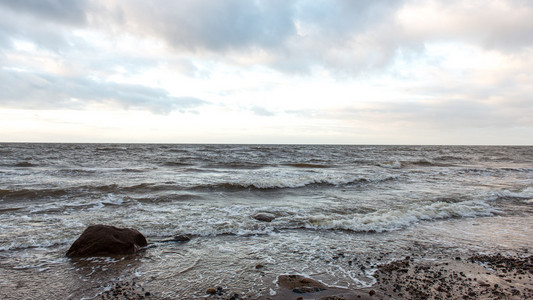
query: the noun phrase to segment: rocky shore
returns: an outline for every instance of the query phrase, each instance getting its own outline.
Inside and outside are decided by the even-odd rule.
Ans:
[[[476,255],[466,258],[461,257],[419,260],[415,260],[408,256],[403,259],[379,266],[374,276],[378,282],[367,290],[377,299],[529,299],[533,298],[533,255],[511,255],[493,254],[491,255]]]
[[[349,267],[373,277],[375,281],[370,287],[355,289],[346,289],[330,286],[325,282],[299,274],[279,274],[272,286],[266,287],[271,293],[260,297],[231,292],[231,286],[225,287],[218,286],[206,288],[204,299],[294,299],[298,300],[309,299],[332,300],[353,299],[533,299],[533,257],[526,248],[522,253],[506,254],[477,254],[466,257],[445,255],[429,256],[412,251],[412,255],[397,259],[385,259],[386,253],[381,253],[373,262],[371,257],[363,261],[348,257],[342,252],[337,252],[331,260],[344,260]],[[136,253],[139,248],[147,245],[146,239],[140,232],[130,228],[120,228],[104,225],[94,225],[87,228],[73,244],[67,253],[68,257],[132,254]],[[148,291],[133,279],[131,282],[116,282],[108,286],[97,296],[101,299],[167,299],[154,292]],[[190,236],[178,236],[170,241],[184,242],[191,240]],[[256,218],[269,223],[274,216],[264,214]],[[259,270],[265,266],[258,264],[255,268]]]
[[[533,256],[526,252],[511,254],[481,254],[464,257],[459,256],[424,258],[412,256],[407,256],[401,259],[369,267],[376,281],[372,286],[355,290],[348,290],[336,287],[331,287],[324,283],[298,274],[286,275],[280,275],[272,287],[278,292],[274,295],[267,295],[260,297],[239,294],[231,291],[231,287],[223,287],[217,286],[206,289],[204,299],[269,299],[273,300],[282,299],[292,299],[296,300],[311,299],[329,300],[380,299],[533,299]],[[100,294],[99,299],[169,299],[158,296],[157,291],[147,291],[135,282],[124,282],[115,284]],[[354,264],[354,269],[362,266]]]

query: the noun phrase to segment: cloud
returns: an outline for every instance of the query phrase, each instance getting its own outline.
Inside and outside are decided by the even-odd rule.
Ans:
[[[428,0],[424,1],[411,0],[397,11],[396,20],[399,26],[397,33],[402,36],[402,40],[411,40],[418,43],[427,43],[433,41],[451,41],[464,42],[490,49],[505,52],[520,51],[533,45],[533,8],[530,1],[524,0],[517,0],[463,1],[459,0],[445,1]]]
[[[35,17],[37,19],[44,19],[51,22],[78,25],[84,24],[86,19],[86,12],[88,5],[88,1],[84,0],[78,0],[74,1],[68,0],[20,0],[16,1],[6,0],[0,0],[0,5],[8,9],[19,16],[22,15],[27,15]]]
[[[155,3],[151,1],[134,0],[127,3],[120,1],[106,3],[108,16],[119,26],[132,33],[151,36],[156,35],[164,39],[175,48],[187,50],[192,52],[205,50],[214,51],[223,51],[235,49],[246,49],[250,47],[272,48],[282,44],[286,38],[295,32],[295,28],[291,18],[292,14],[292,2],[278,0],[270,1],[254,1],[232,0],[227,1],[195,0],[171,1]]]
[[[158,38],[167,43],[176,54],[192,55],[230,64],[244,64],[243,67],[259,64],[287,73],[309,73],[318,67],[342,74],[360,74],[374,70],[382,70],[397,58],[398,54],[412,52],[423,56],[427,43],[446,41],[466,42],[493,50],[507,52],[520,51],[533,45],[533,8],[527,0],[451,1],[423,0],[377,0],[373,1],[345,0],[318,1],[244,0],[215,1],[211,0],[189,0],[158,2],[141,0],[121,1],[115,0],[97,1],[14,1],[0,0],[0,6],[4,7],[0,24],[0,45],[14,38],[26,39],[55,51],[68,51],[72,48],[86,47],[77,35],[72,35],[71,29],[93,30],[107,34],[112,38],[127,34],[143,38]]]
[[[84,109],[91,105],[97,104],[106,107],[119,107],[125,109],[147,109],[158,114],[165,114],[175,110],[182,111],[189,111],[208,102],[194,97],[175,97],[168,94],[166,90],[139,85],[100,81],[94,79],[79,77],[66,77],[49,74],[10,70],[3,69],[0,73],[0,88],[3,92],[0,96],[0,106],[30,109]]]
[[[0,0],[0,51],[12,49],[16,41],[21,40],[33,43],[44,49],[60,52],[69,51],[73,44],[78,44],[82,42],[81,39],[71,34],[71,29],[84,26],[85,22],[83,1],[63,1],[65,5],[61,3],[53,1],[19,1],[8,1]]]
[[[275,114],[275,113],[262,107],[256,106],[255,106],[251,108],[251,111],[255,114],[259,116],[274,116]]]

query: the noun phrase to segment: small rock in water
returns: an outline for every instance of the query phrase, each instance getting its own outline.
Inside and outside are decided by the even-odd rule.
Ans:
[[[206,291],[207,294],[211,294],[212,295],[216,294],[217,291],[213,288],[208,288]]]
[[[179,234],[174,237],[172,241],[179,242],[187,242],[191,240],[191,236],[187,234]]]
[[[254,214],[253,218],[259,221],[268,222],[269,222],[273,221],[276,217],[275,215],[268,213],[259,213],[255,215]]]

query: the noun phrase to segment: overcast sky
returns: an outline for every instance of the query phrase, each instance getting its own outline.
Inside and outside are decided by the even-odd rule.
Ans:
[[[0,0],[0,141],[87,142],[250,143],[429,144],[533,144],[533,0],[294,0],[182,0],[178,1],[122,0]]]

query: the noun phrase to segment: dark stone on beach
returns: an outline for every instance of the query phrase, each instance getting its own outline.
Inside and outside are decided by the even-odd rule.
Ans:
[[[208,288],[206,291],[207,294],[211,294],[212,295],[216,294],[217,290],[216,292],[216,289],[212,288]]]
[[[262,264],[258,264],[254,267],[257,269],[260,269],[264,267]]]
[[[140,248],[146,246],[147,244],[146,238],[137,230],[129,228],[119,228],[112,226],[98,224],[100,225],[95,225],[89,226],[71,246],[67,253],[66,252],[67,257],[105,256],[112,255],[116,255],[133,254],[139,251]]]
[[[187,234],[179,234],[181,235],[176,235],[172,240],[172,241],[179,242],[187,242],[191,240],[191,236]]]
[[[296,293],[312,293],[321,291],[327,289],[327,286],[320,282],[300,275],[279,275],[278,278],[278,284],[282,287],[291,290]]]
[[[276,217],[275,215],[268,213],[259,213],[255,215],[254,214],[253,218],[259,221],[268,222],[269,222],[273,221]]]
[[[372,296],[376,294],[377,293],[373,290],[370,290],[369,293],[370,296]]]

